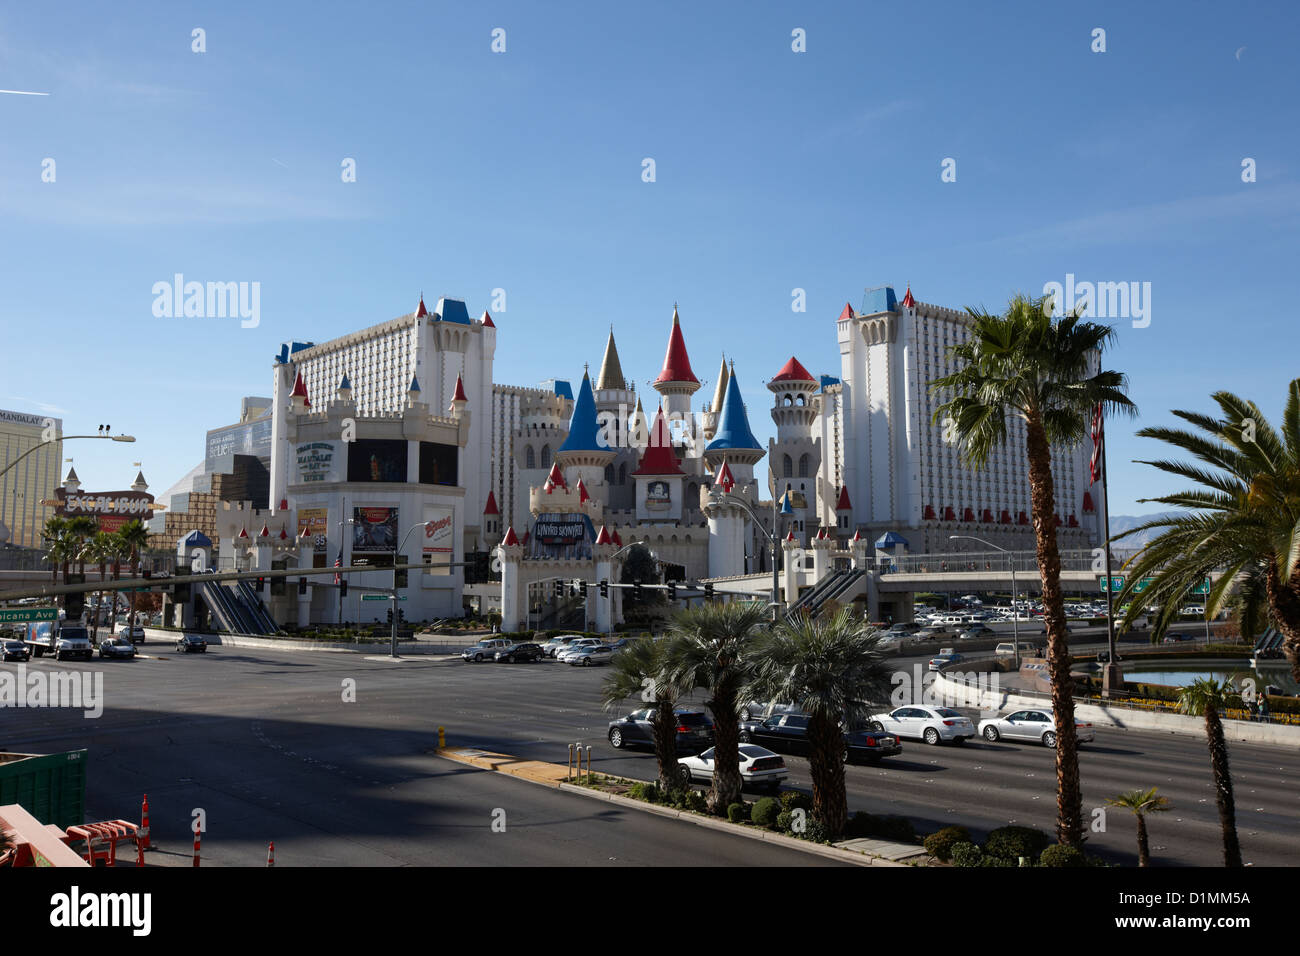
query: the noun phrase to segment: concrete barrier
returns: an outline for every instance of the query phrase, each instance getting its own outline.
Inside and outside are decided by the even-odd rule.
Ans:
[[[294,651],[309,651],[329,653],[386,653],[390,646],[388,641],[368,643],[348,643],[329,641],[316,641],[235,634],[213,634],[197,632],[186,632],[203,637],[210,645]],[[398,641],[398,651],[400,655],[425,655],[441,656],[457,654],[475,641],[468,640],[455,642],[422,641]],[[181,631],[145,627],[146,641],[173,644],[181,637]]]
[[[1100,704],[1075,702],[1075,718],[1100,726],[1120,729],[1156,731],[1205,737],[1205,720],[1200,717]],[[938,691],[952,695],[963,694],[968,699],[975,693],[982,710],[999,712],[1031,707],[1040,708],[1051,701],[1042,697],[1018,694],[1011,691],[979,692],[956,682],[941,673],[934,682]],[[1251,722],[1225,718],[1222,723],[1227,740],[1300,747],[1300,726]]]

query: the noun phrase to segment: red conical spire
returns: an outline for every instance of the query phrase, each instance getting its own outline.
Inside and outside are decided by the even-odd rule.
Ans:
[[[551,469],[543,486],[548,494],[556,487],[560,487],[567,491],[567,484],[557,464],[553,462]]]
[[[500,515],[500,511],[495,499],[494,492],[490,489],[483,513],[485,515]]]
[[[836,511],[845,510],[851,510],[852,507],[847,490],[847,485],[841,487],[836,506]]]
[[[581,504],[590,499],[590,497],[581,478],[579,478],[576,488],[579,496],[579,503]]]
[[[847,303],[836,321],[840,321],[855,318],[855,313],[851,305],[852,304]]]
[[[906,308],[911,308],[915,307],[916,303],[910,290],[910,283],[907,288],[905,296],[901,304]]]
[[[518,546],[520,543],[518,538],[512,526],[510,526],[503,540],[503,546]]]
[[[693,374],[680,326],[677,310],[674,305],[673,323],[663,367],[655,383],[682,382],[698,383],[698,379]]]
[[[735,480],[730,470],[728,465],[724,459],[716,479],[716,483],[726,494],[730,493],[735,484]]]
[[[673,450],[670,435],[661,408],[657,413],[648,444],[640,460],[640,465],[633,475],[676,475],[683,474],[676,455]]]
[[[269,537],[269,529],[265,523],[263,527],[259,533],[259,537]]]
[[[416,313],[416,318],[427,317],[428,313],[421,293],[418,306]]]
[[[488,311],[485,310],[481,318],[481,324],[486,327],[495,328],[495,325]]]
[[[612,544],[613,540],[606,525],[602,524],[600,531],[595,543],[598,545],[605,545]]]
[[[817,381],[793,355],[773,379],[773,381]]]
[[[291,398],[302,397],[306,406],[311,407],[307,389],[301,371],[297,371],[295,381],[291,395]]]
[[[462,379],[460,374],[458,374],[456,382],[455,390],[452,401],[455,402],[468,402],[464,389]]]
[[[237,537],[245,539],[249,537],[246,528],[242,528],[240,533]]]

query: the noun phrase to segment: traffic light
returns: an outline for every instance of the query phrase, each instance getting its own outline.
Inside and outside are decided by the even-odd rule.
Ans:
[[[676,584],[670,582],[667,586],[668,597],[670,601],[676,601],[677,595]]]
[[[399,607],[397,610],[397,618],[399,623],[404,623],[405,618],[403,609]]]
[[[395,570],[395,587],[400,588],[404,588],[408,587],[408,569]],[[398,555],[396,564],[406,564],[407,562],[405,555]]]
[[[256,578],[256,591],[259,593],[265,593],[265,577],[260,576]]]
[[[635,597],[639,600],[642,596],[642,585],[639,581],[634,583],[634,593]]]
[[[557,580],[555,584],[554,591],[555,597],[561,600],[564,596],[564,582],[561,580]]]
[[[581,597],[586,600],[588,593],[588,583],[585,581],[581,581],[579,584],[579,589]]]
[[[393,621],[393,611],[391,607],[387,611],[387,615],[386,620],[390,625]]]
[[[601,597],[609,597],[609,583],[607,579],[602,579],[599,585]]]
[[[711,582],[704,585],[704,595],[707,600],[712,600],[714,596],[714,586]]]
[[[342,579],[339,586],[340,588],[340,597],[346,597],[348,589],[348,583],[346,579]]]
[[[307,594],[307,577],[300,577],[298,581],[298,594],[302,596]]]

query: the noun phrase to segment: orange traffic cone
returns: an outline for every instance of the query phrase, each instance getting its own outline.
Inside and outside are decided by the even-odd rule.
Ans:
[[[193,858],[193,867],[200,867],[200,832],[196,828],[194,835]]]
[[[147,794],[144,793],[142,807],[142,820],[140,829],[138,832],[138,840],[142,840],[141,850],[151,848],[149,834],[150,830],[149,809]]]
[[[275,858],[274,845],[273,841],[269,843],[268,850],[267,867],[270,868],[275,866]]]

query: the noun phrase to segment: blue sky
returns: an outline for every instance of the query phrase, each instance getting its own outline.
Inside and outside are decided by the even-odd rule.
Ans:
[[[241,396],[269,394],[271,358],[283,340],[322,340],[411,311],[419,294],[461,296],[475,315],[504,287],[495,378],[525,386],[597,366],[612,322],[627,376],[646,383],[661,363],[675,301],[697,375],[712,379],[722,351],[735,360],[760,442],[773,432],[764,382],[794,353],[813,373],[839,373],[833,321],[846,300],[858,307],[864,287],[891,284],[937,305],[1001,307],[1015,291],[1039,292],[1048,280],[1151,282],[1151,325],[1137,330],[1124,318],[1107,365],[1129,373],[1140,423],[1111,422],[1112,513],[1154,511],[1134,499],[1173,489],[1134,459],[1159,457],[1161,447],[1131,434],[1177,407],[1209,410],[1212,390],[1241,391],[1276,416],[1295,365],[1294,275],[1300,205],[1294,40],[1299,16],[1291,5],[1186,3],[799,5],[755,4],[221,4],[75,4],[0,11],[0,89],[50,92],[44,97],[0,94],[0,319],[5,355],[0,407],[62,416],[67,433],[93,432],[101,422],[139,436],[138,445],[78,442],[66,448],[89,488],[125,487],[138,459],[157,493],[202,459],[204,430],[236,420]],[[245,330],[236,319],[154,318],[152,286],[178,272],[192,280],[260,282],[261,324]],[[356,159],[357,183],[340,182],[343,158]],[[1242,158],[1257,161],[1257,183],[1241,182]],[[791,313],[793,288],[806,289],[807,313]],[[957,181],[940,182],[941,160],[957,160]],[[793,29],[806,30],[807,53],[791,52]],[[206,53],[191,52],[193,28],[206,30]],[[1095,27],[1106,30],[1106,53],[1090,51]],[[56,182],[40,181],[44,158],[56,160]],[[656,182],[641,181],[644,157],[656,160]],[[506,53],[489,48],[496,27],[506,30]]]

